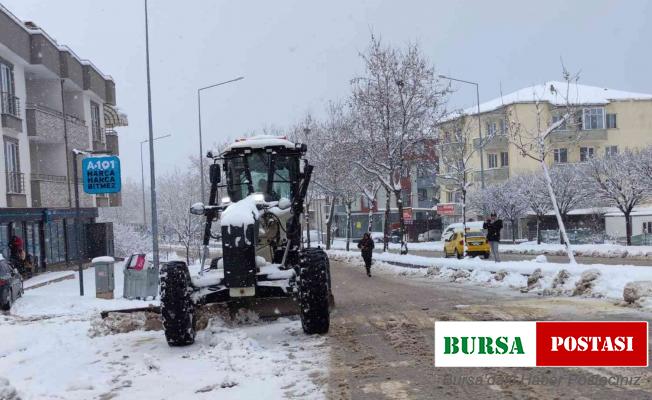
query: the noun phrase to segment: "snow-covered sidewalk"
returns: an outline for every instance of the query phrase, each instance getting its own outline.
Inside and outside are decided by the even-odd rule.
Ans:
[[[610,258],[648,258],[652,259],[652,246],[626,246],[615,244],[582,244],[580,245],[572,245],[576,256]],[[519,244],[500,244],[500,253],[535,255],[555,255],[566,256],[564,244],[537,244],[533,241]],[[409,250],[422,251],[443,252],[444,242],[439,241],[435,242],[430,242],[408,243]],[[342,250],[346,248],[346,241],[341,239],[336,239],[333,244],[332,249]],[[400,244],[394,243],[390,243],[390,249],[395,250],[400,250]],[[350,249],[355,250],[357,245],[356,243],[351,243]],[[382,244],[377,244],[377,246],[382,248]]]
[[[487,286],[504,287],[549,295],[576,295],[613,298],[623,301],[623,291],[627,283],[634,281],[652,281],[652,267],[595,264],[587,265],[572,265],[547,262],[545,256],[540,255],[529,261],[507,261],[499,263],[478,258],[469,258],[461,260],[390,253],[374,254],[374,261],[381,261],[373,266],[395,274],[430,276],[458,282],[470,282]],[[331,250],[329,256],[335,259],[356,263],[362,262],[359,252]],[[423,267],[418,269],[388,264],[387,262]]]
[[[157,305],[158,301],[132,301],[122,298],[122,263],[116,263],[116,300],[95,299],[94,269],[84,271],[85,297],[79,297],[79,282],[77,278],[63,281],[26,291],[24,297],[16,302],[10,313],[0,315],[0,393],[10,393],[13,387],[22,399],[89,399],[93,398],[138,399],[218,398],[225,399],[260,398],[323,398],[329,353],[324,337],[303,335],[299,320],[280,319],[274,322],[249,322],[238,324],[213,318],[206,329],[199,331],[194,346],[169,348],[162,331],[147,331],[140,329],[125,333],[107,335],[100,328],[99,310],[143,307],[149,304]]]

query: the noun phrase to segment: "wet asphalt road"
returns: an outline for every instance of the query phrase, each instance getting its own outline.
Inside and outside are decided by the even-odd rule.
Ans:
[[[332,262],[333,289],[337,307],[333,310],[330,334],[331,360],[328,394],[331,399],[625,399],[652,399],[652,369],[645,368],[433,368],[433,320],[652,320],[652,314],[616,305],[604,300],[579,298],[544,297],[496,288],[489,289],[478,286],[435,281],[431,279],[375,274],[371,279],[365,275],[363,266]],[[600,375],[606,376],[619,375],[629,378],[632,383],[639,377],[637,385],[606,386],[585,384]],[[481,379],[481,384],[470,384],[468,378]],[[553,385],[534,384],[535,380],[539,382],[559,382]],[[522,382],[529,378],[532,383]]]

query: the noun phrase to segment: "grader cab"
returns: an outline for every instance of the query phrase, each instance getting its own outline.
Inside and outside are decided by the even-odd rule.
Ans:
[[[197,309],[209,303],[224,303],[233,308],[243,307],[278,315],[293,310],[300,315],[303,329],[307,334],[326,333],[329,328],[329,316],[332,299],[328,256],[321,248],[301,248],[301,215],[313,168],[305,158],[306,144],[296,144],[282,137],[262,136],[238,140],[230,145],[220,155],[207,154],[213,162],[210,168],[210,191],[208,204],[196,203],[191,208],[190,213],[205,216],[203,251],[199,268],[189,269],[186,263],[177,261],[164,264],[161,269],[161,311],[166,338],[170,346],[188,345],[194,343]],[[222,245],[221,256],[208,261],[210,240],[218,237],[215,231],[218,222]],[[220,190],[224,194],[218,201]]]

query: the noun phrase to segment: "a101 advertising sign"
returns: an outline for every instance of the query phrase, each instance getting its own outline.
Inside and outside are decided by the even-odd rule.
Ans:
[[[99,157],[90,157],[82,159],[82,167],[84,192],[90,194],[95,194],[118,193],[121,189],[121,180],[120,161],[117,156],[103,156]]]

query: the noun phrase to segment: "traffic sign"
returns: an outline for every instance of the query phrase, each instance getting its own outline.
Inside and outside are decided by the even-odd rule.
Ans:
[[[90,194],[94,194],[117,193],[121,191],[121,178],[120,161],[117,156],[101,156],[97,157],[90,157],[82,159],[82,171],[84,192]]]

